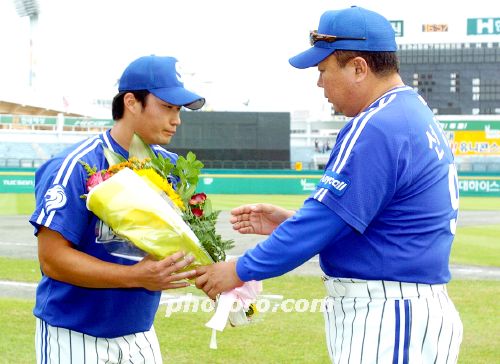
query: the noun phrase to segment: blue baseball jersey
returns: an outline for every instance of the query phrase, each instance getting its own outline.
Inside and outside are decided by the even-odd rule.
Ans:
[[[103,146],[127,158],[129,153],[113,140],[108,131],[70,147],[44,164],[35,173],[35,184],[36,208],[30,219],[35,228],[35,236],[41,226],[57,231],[78,250],[104,261],[131,266],[135,261],[109,254],[103,243],[114,239],[120,241],[93,213],[86,208],[85,201],[81,196],[86,193],[86,182],[88,175],[79,161],[84,161],[98,170],[107,169],[109,165],[105,158]],[[155,292],[140,288],[130,289],[95,289],[80,287],[52,279],[42,273],[42,278],[37,288],[34,315],[51,325],[77,331],[94,336],[111,338],[139,332],[147,331],[151,328],[158,306],[161,292]],[[175,163],[178,156],[156,145],[152,148]]]
[[[440,125],[422,98],[409,87],[403,86],[387,92],[357,116],[350,120],[341,130],[317,188],[294,217],[286,221],[266,240],[240,258],[237,265],[237,272],[242,280],[270,278],[292,269],[318,253],[321,267],[328,276],[375,280],[383,280],[435,284],[449,282],[449,257],[458,215],[458,181],[452,153]],[[271,264],[274,259],[279,264]]]

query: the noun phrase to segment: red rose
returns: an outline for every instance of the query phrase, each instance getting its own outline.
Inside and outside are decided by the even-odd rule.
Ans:
[[[199,208],[195,207],[191,209],[192,213],[197,217],[198,217],[198,218],[203,216],[203,210]]]
[[[99,171],[98,173],[94,173],[93,175],[89,177],[86,184],[87,190],[88,191],[89,191],[100,183],[103,182],[103,178],[101,173]]]
[[[207,197],[205,193],[197,193],[199,194],[194,194],[191,198],[189,202],[190,205],[197,205],[201,204],[205,201]]]

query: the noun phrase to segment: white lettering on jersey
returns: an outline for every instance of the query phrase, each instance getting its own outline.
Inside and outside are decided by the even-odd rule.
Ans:
[[[457,217],[450,220],[450,230],[451,234],[455,235],[456,231],[458,215],[459,203],[459,196],[458,177],[456,167],[453,163],[449,164],[448,179],[448,183],[450,195],[450,200],[452,209],[457,212]]]
[[[444,151],[441,147],[441,143],[434,129],[430,123],[429,125],[430,133],[427,129],[426,133],[429,143],[429,147],[430,149],[434,149],[437,155],[439,160],[441,160],[442,159],[444,155]],[[435,146],[433,145],[436,144]]]
[[[330,185],[336,189],[336,190],[341,191],[347,186],[347,183],[344,182],[336,179],[335,178],[330,176],[325,175],[321,178],[321,182],[327,185]]]

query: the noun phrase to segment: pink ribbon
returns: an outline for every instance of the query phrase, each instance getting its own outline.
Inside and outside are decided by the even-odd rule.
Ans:
[[[232,325],[237,326],[249,323],[245,313],[249,308],[250,304],[256,301],[257,296],[262,292],[262,281],[250,281],[245,283],[242,286],[235,288],[230,291],[222,293],[218,298],[216,312],[206,324],[206,326],[212,329],[212,336],[210,346],[210,348],[216,349],[217,347],[215,330],[219,331],[223,331],[229,319]],[[234,306],[235,302],[241,308],[237,311],[234,311]]]

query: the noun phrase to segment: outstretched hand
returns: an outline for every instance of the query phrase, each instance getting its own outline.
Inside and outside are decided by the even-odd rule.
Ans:
[[[140,262],[132,266],[133,272],[131,281],[135,282],[134,286],[142,287],[152,291],[156,291],[186,287],[191,283],[184,281],[195,276],[197,271],[193,270],[182,272],[178,272],[194,261],[194,257],[190,255],[185,256],[185,253],[180,251],[173,254],[161,260],[155,260],[152,256],[148,255]]]
[[[234,288],[242,286],[244,282],[240,280],[236,272],[236,261],[231,261],[227,262],[221,262],[211,265],[198,267],[196,270],[198,276],[195,281],[196,287],[203,290],[210,298],[215,299],[218,294],[224,292],[228,291]]]
[[[294,211],[285,209],[271,204],[257,203],[259,204],[253,204],[245,205],[235,208],[231,212],[231,216],[230,221],[233,225],[233,229],[242,234],[257,234],[268,235],[272,233],[274,229],[284,221],[295,213]]]

